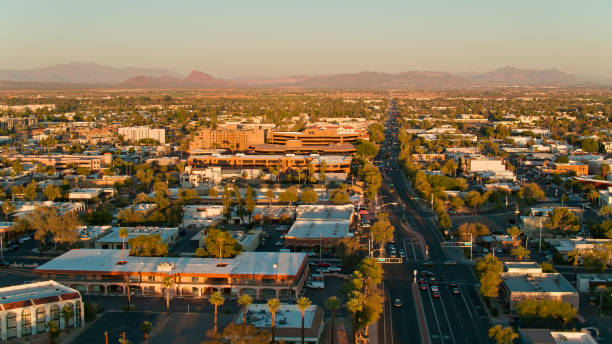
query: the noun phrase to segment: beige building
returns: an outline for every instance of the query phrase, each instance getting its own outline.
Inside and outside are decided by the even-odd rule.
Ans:
[[[189,144],[189,150],[201,149],[220,148],[242,151],[246,150],[255,145],[260,145],[265,143],[265,131],[258,129],[243,130],[237,129],[223,129],[219,130],[204,128],[198,131]]]
[[[72,289],[52,280],[25,284],[0,288],[0,340],[8,340],[18,338],[25,338],[32,335],[47,332],[47,322],[56,321],[60,329],[84,326],[84,306],[80,293],[76,290]],[[72,317],[67,319],[61,314],[64,309],[72,309]]]
[[[127,141],[131,141],[135,142],[139,141],[143,139],[150,139],[158,141],[161,145],[165,144],[165,129],[153,129],[149,127],[143,126],[137,127],[127,127],[119,128],[118,133],[120,135]]]

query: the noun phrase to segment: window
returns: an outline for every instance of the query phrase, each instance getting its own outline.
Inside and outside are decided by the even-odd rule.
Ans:
[[[21,332],[21,336],[27,336],[32,334],[32,324],[31,313],[29,309],[24,309],[22,310],[21,319],[21,323],[22,327]]]
[[[147,276],[147,281],[152,282],[156,281],[155,280],[155,276]]]
[[[199,277],[191,277],[191,279],[192,283],[196,283],[199,282]]]
[[[60,310],[58,305],[56,304],[55,304],[51,306],[50,311],[50,320],[52,320],[59,321],[60,317]]]
[[[41,306],[36,309],[36,323],[37,333],[45,333],[46,331],[46,314],[45,307]]]
[[[6,324],[7,338],[15,338],[17,335],[17,331],[16,327],[17,325],[16,318],[16,314],[13,312],[9,312],[6,316]]]

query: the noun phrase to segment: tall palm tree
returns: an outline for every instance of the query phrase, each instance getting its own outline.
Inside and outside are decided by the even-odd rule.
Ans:
[[[238,299],[238,303],[243,309],[242,325],[245,326],[246,321],[246,317],[247,307],[252,304],[252,297],[248,294],[242,294]]]
[[[267,301],[268,310],[270,311],[272,318],[272,342],[274,342],[275,336],[275,315],[278,310],[279,309],[281,304],[279,299],[275,298],[272,298]]]
[[[223,305],[225,300],[221,293],[218,291],[216,291],[212,293],[210,298],[209,299],[209,303],[213,305],[214,307],[214,332],[216,335],[217,331],[217,324],[218,320],[217,317],[218,311],[218,307]]]
[[[586,196],[588,200],[589,200],[593,203],[595,203],[599,197],[599,193],[597,190],[593,189],[591,189],[587,194]]]
[[[331,344],[334,344],[335,324],[335,312],[339,309],[341,304],[340,303],[339,299],[335,296],[330,296],[325,302],[325,307],[329,310],[331,311],[331,325],[330,332]]]
[[[162,280],[162,285],[165,289],[165,295],[166,303],[167,313],[169,313],[170,299],[169,291],[174,285],[174,280],[173,276],[167,275],[169,276],[164,276]]]
[[[304,344],[304,340],[305,336],[304,331],[304,325],[305,311],[311,306],[311,302],[309,298],[305,297],[301,297],[297,300],[297,304],[299,311],[300,309],[302,319],[301,320],[301,343]]]
[[[124,259],[125,241],[128,235],[128,230],[125,228],[120,228],[119,233],[119,235],[122,241],[122,259],[121,261],[123,265]]]
[[[577,269],[579,257],[581,256],[581,252],[575,249],[567,253],[568,257],[572,262],[573,267],[574,265],[575,274],[577,273]]]
[[[517,227],[515,226],[513,226],[507,229],[507,234],[511,236],[512,240],[512,243],[513,247],[516,247],[516,240],[518,236],[522,234],[521,230]]]

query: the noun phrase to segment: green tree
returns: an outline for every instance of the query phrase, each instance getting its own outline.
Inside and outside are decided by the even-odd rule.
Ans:
[[[306,297],[301,297],[296,302],[297,306],[301,313],[301,343],[304,344],[304,337],[305,339],[304,330],[304,324],[305,312],[311,305],[311,300]]]
[[[327,164],[325,160],[322,160],[319,165],[319,179],[322,183],[323,182],[326,180],[326,176],[325,174],[327,170]]]
[[[444,174],[456,176],[456,171],[458,167],[454,159],[448,159],[441,168],[441,170]]]
[[[489,228],[485,225],[481,223],[471,223],[467,222],[460,225],[455,232],[455,236],[459,237],[464,241],[468,241],[470,240],[475,241],[478,236],[484,236],[489,234]]]
[[[554,208],[552,212],[549,214],[548,218],[545,222],[544,225],[552,229],[558,230],[562,232],[577,232],[580,226],[578,217],[572,213],[569,209],[565,208]]]
[[[15,208],[13,204],[10,200],[6,200],[2,203],[1,210],[2,212],[5,216],[5,220],[8,221],[8,217],[11,213],[15,211]]]
[[[56,341],[59,336],[60,332],[60,328],[58,322],[53,320],[52,320],[48,322],[47,322],[46,326],[47,330],[47,333],[50,339],[52,344]]]
[[[331,191],[331,200],[333,204],[345,204],[350,203],[350,198],[346,190],[340,189],[336,189]]]
[[[393,239],[394,229],[388,218],[388,214],[384,213],[380,213],[376,222],[372,225],[370,229],[370,233],[372,237],[372,240],[380,246],[381,256],[384,248],[384,244],[392,240]]]
[[[499,286],[501,281],[500,275],[502,271],[502,263],[495,257],[489,254],[478,260],[475,268],[476,274],[480,281],[482,295],[489,298],[497,297],[499,292]]]
[[[518,247],[514,248],[512,251],[512,255],[515,257],[520,261],[521,261],[524,259],[529,257],[530,252],[531,251],[521,246]]]
[[[284,192],[280,193],[279,198],[280,202],[288,202],[291,206],[291,203],[296,202],[298,199],[298,192],[296,188],[294,187],[288,187]]]
[[[314,189],[310,188],[305,188],[302,192],[300,196],[300,200],[305,204],[314,204],[318,202],[318,196]]]
[[[568,156],[564,155],[559,155],[555,160],[556,163],[559,163],[564,164],[569,163],[569,159]]]
[[[149,257],[154,256],[159,257],[168,255],[168,245],[164,242],[159,234],[155,234],[153,235],[139,235],[135,237],[128,240],[130,247],[130,255],[134,256]]]
[[[252,304],[253,301],[251,296],[248,294],[241,294],[238,299],[238,303],[242,308],[243,313],[242,320],[242,325],[245,326],[246,322],[246,317],[247,307]]]
[[[180,190],[179,188],[178,195],[179,199],[181,202],[185,202],[196,199],[198,198],[197,191],[192,189],[185,189],[181,188]]]
[[[341,304],[339,300],[336,296],[330,296],[325,302],[325,306],[330,312],[331,310],[331,316],[330,337],[330,344],[334,344],[335,328],[335,315],[336,311],[340,309]]]
[[[489,338],[493,339],[496,344],[512,344],[514,340],[520,336],[510,327],[502,327],[501,325],[497,325],[489,329],[488,334]]]
[[[53,184],[49,184],[43,189],[43,194],[47,200],[52,201],[60,197],[60,192],[61,194],[59,187]]]
[[[485,201],[479,192],[474,190],[469,192],[468,192],[466,196],[465,197],[465,202],[469,208],[475,209],[479,208]]]
[[[207,254],[210,256],[216,257],[220,259],[235,256],[241,252],[242,248],[235,238],[233,238],[230,232],[215,228],[209,228],[206,234],[205,245]]]
[[[522,233],[522,231],[516,226],[512,226],[506,230],[506,233],[511,236],[512,240],[512,244],[514,248],[515,247],[517,246],[517,239]]]
[[[215,334],[217,333],[218,311],[218,307],[222,306],[223,305],[225,300],[224,298],[219,291],[214,291],[211,295],[209,299],[209,303],[214,306],[214,325],[213,330]]]
[[[599,143],[596,139],[590,138],[586,138],[588,139],[584,139],[581,143],[582,150],[586,152],[598,152],[599,150]]]
[[[208,197],[214,198],[218,197],[218,192],[216,187],[215,186],[211,186],[209,189]]]
[[[533,203],[533,202],[541,200],[545,198],[545,194],[538,184],[534,183],[529,183],[523,185],[519,190],[517,194],[518,197],[528,203]]]
[[[377,145],[369,141],[363,140],[356,146],[356,155],[364,159],[369,161],[372,158],[378,154],[379,148]]]
[[[593,203],[595,203],[599,197],[599,194],[597,190],[592,189],[592,190],[589,191],[586,196],[588,200],[592,202]]]
[[[543,273],[557,273],[552,264],[547,262],[546,262],[539,263]]]
[[[272,342],[274,342],[275,338],[275,317],[276,313],[280,307],[281,305],[280,300],[276,298],[272,298],[267,301],[267,307],[271,314],[272,326]]]
[[[605,205],[601,206],[599,211],[599,215],[602,216],[606,217],[606,219],[608,219],[612,213],[612,207],[611,207],[608,205]]]
[[[249,217],[249,222],[251,222],[252,215],[255,208],[256,202],[253,190],[251,186],[248,186],[247,189],[245,197],[245,204],[247,211],[248,209]]]
[[[69,324],[73,321],[75,313],[74,308],[71,307],[66,304],[62,309],[61,311],[62,317],[63,317],[66,331],[68,331],[69,327]]]

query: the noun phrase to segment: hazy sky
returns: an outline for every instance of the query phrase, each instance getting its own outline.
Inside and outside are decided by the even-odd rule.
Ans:
[[[237,1],[150,1],[126,0],[122,1],[2,0],[0,4],[0,69],[26,69],[76,61],[87,61],[119,67],[133,66],[166,68],[185,74],[195,68],[220,77],[251,76],[277,76],[350,72],[369,70],[392,72],[415,70],[439,70],[455,72],[488,71],[505,66],[525,68],[556,68],[572,73],[612,76],[612,0],[514,0],[344,1],[271,1],[259,0]]]

